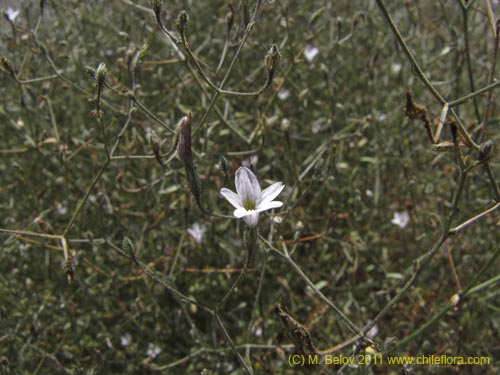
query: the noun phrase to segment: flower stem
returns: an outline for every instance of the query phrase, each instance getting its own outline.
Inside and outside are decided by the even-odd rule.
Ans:
[[[249,227],[246,237],[246,257],[244,265],[242,270],[233,284],[221,301],[217,305],[215,311],[219,310],[219,308],[223,306],[227,300],[229,296],[234,290],[237,286],[242,278],[246,273],[251,262],[254,253],[258,247],[257,241],[257,237],[258,233],[256,227]]]

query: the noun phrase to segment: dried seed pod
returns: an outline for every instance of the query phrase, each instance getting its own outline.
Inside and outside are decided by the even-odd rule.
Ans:
[[[279,304],[275,304],[274,311],[279,318],[280,318],[281,322],[290,338],[293,342],[296,349],[302,354],[307,355],[317,353],[317,350],[314,344],[309,330],[300,323],[294,319],[286,309],[286,308]]]

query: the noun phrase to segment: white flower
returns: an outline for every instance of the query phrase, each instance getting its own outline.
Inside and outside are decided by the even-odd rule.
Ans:
[[[305,47],[304,54],[305,57],[308,62],[311,63],[317,55],[319,53],[319,49],[309,44],[308,43]]]
[[[284,88],[282,88],[278,93],[277,95],[280,100],[286,100],[290,95],[290,91]]]
[[[66,202],[62,202],[64,203],[57,203],[56,206],[56,212],[61,215],[65,215],[67,212],[67,206]]]
[[[130,333],[126,333],[120,337],[120,340],[121,346],[125,347],[130,345],[132,340],[132,337]]]
[[[408,212],[409,211],[403,211],[401,212],[394,212],[394,215],[392,220],[391,223],[400,227],[401,228],[405,228],[409,222],[410,220],[410,216]]]
[[[152,343],[149,343],[147,351],[147,355],[152,358],[154,358],[158,356],[161,352],[161,348],[156,345]]]
[[[380,122],[385,122],[387,119],[387,115],[385,113],[381,113],[379,111],[376,115],[376,120]]]
[[[285,186],[282,182],[278,182],[261,191],[259,183],[255,175],[247,167],[241,167],[236,171],[235,182],[237,194],[226,188],[222,188],[220,192],[236,209],[233,214],[237,218],[242,218],[249,227],[255,227],[259,219],[259,212],[283,206],[283,202],[277,201],[273,201],[281,192]]]
[[[321,130],[322,125],[320,120],[317,120],[312,123],[312,133],[316,134],[317,133]]]
[[[201,227],[198,223],[194,223],[191,228],[187,228],[187,232],[192,236],[196,243],[200,244],[202,241],[203,236],[206,231],[206,227],[205,225],[201,225]]]
[[[19,13],[19,10],[14,10],[14,9],[10,7],[9,6],[5,12],[6,15],[11,22],[14,22],[17,17]]]
[[[262,336],[263,332],[262,328],[261,327],[257,327],[254,331],[255,332],[253,332],[255,336],[260,337]]]
[[[368,339],[373,339],[378,335],[379,331],[379,329],[377,325],[375,325],[366,333],[366,337],[370,338]]]
[[[400,72],[402,68],[402,64],[398,62],[393,62],[395,63],[392,63],[391,67],[392,73],[396,74]]]

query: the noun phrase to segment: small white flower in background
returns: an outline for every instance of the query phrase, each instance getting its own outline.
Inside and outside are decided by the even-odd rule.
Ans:
[[[256,327],[258,328],[255,328],[253,333],[254,333],[255,336],[260,337],[262,336],[263,332],[262,328],[260,327]]]
[[[322,125],[320,120],[315,120],[312,124],[312,129],[311,129],[314,134],[318,133],[321,129]]]
[[[305,47],[304,54],[305,57],[308,62],[311,63],[317,55],[319,53],[319,49],[309,44],[308,43]]]
[[[130,333],[126,333],[120,337],[120,340],[121,346],[125,347],[130,345],[132,340],[132,337]]]
[[[397,62],[391,64],[391,69],[392,73],[396,74],[400,72],[402,68],[402,64]]]
[[[56,212],[60,215],[65,215],[67,212],[67,203],[65,202],[61,202],[63,203],[57,203],[56,206]]]
[[[258,155],[254,155],[249,158],[246,158],[242,160],[242,166],[247,167],[254,166],[254,168],[257,164],[258,160]]]
[[[152,358],[154,358],[158,356],[161,352],[161,348],[156,345],[152,343],[149,343],[147,351],[147,355]]]
[[[401,228],[405,228],[408,224],[410,220],[410,216],[408,212],[409,211],[403,211],[401,212],[394,212],[393,218],[391,222],[391,223],[400,227]]]
[[[203,236],[206,231],[206,226],[204,225],[199,225],[198,223],[194,223],[191,227],[187,229],[187,231],[192,237],[195,241],[196,243],[200,244],[202,241]]]
[[[368,339],[373,339],[378,335],[379,331],[378,327],[379,326],[375,325],[367,332],[366,337],[370,338]]]
[[[252,171],[245,167],[241,167],[236,171],[235,182],[237,194],[226,188],[222,188],[220,192],[228,201],[232,205],[236,208],[233,215],[237,218],[242,218],[249,227],[254,227],[258,224],[259,216],[259,212],[280,207],[284,204],[279,201],[273,201],[281,192],[285,186],[282,182],[278,182],[261,191],[259,183]]]
[[[386,114],[381,112],[377,112],[375,116],[376,120],[380,122],[385,122],[387,120],[387,116]]]
[[[105,342],[107,346],[109,349],[113,349],[114,351],[114,348],[110,338],[108,337],[106,337],[105,340]]]
[[[277,95],[280,100],[286,100],[290,95],[290,91],[284,88],[282,88],[278,93]]]
[[[443,56],[447,54],[451,51],[451,47],[450,46],[446,46],[441,50],[440,55],[441,56]]]
[[[19,13],[19,10],[14,10],[14,9],[10,7],[9,6],[5,12],[6,15],[11,22],[14,22],[17,17]]]

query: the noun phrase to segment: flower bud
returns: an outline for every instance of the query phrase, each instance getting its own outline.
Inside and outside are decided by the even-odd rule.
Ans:
[[[480,145],[479,158],[480,161],[484,161],[488,159],[489,159],[489,157],[494,145],[494,141],[490,139],[491,140],[489,140],[485,142]]]
[[[295,226],[294,231],[294,241],[297,241],[299,238],[301,234],[304,229],[304,225],[302,221],[298,221]]]
[[[146,53],[149,47],[149,40],[147,40],[143,45],[139,51],[137,52],[132,61],[132,69],[134,77],[134,83],[137,83],[139,76],[140,70],[142,66],[142,60]]]
[[[455,294],[450,298],[449,302],[453,307],[457,307],[457,306],[461,301],[461,297],[459,293]]]
[[[16,78],[14,67],[11,61],[6,58],[2,57],[0,57],[0,65],[14,78]]]
[[[107,68],[105,64],[104,63],[100,63],[95,71],[95,80],[99,89],[102,90],[106,82],[108,74]]]
[[[187,14],[184,10],[179,13],[176,23],[176,26],[180,34],[183,35],[185,34],[186,28],[188,21],[188,16]]]
[[[270,49],[265,58],[266,67],[270,75],[273,76],[275,72],[279,65],[281,59],[281,55],[279,51],[277,44],[273,44]]]
[[[85,66],[84,69],[85,71],[88,75],[90,79],[94,80],[95,78],[96,69],[90,66]]]
[[[219,158],[219,164],[220,168],[222,171],[226,180],[229,180],[229,165],[228,161],[225,156],[221,154]]]
[[[150,0],[150,4],[156,16],[158,17],[162,9],[163,3],[163,1],[161,0]]]
[[[164,165],[161,159],[160,150],[160,139],[156,133],[157,132],[151,131],[149,135],[150,142],[151,146],[152,149],[156,159],[160,165]]]
[[[178,132],[177,153],[184,166],[189,167],[192,163],[191,140],[191,113],[187,114],[189,115],[183,117],[180,121],[178,128]]]
[[[230,4],[228,4],[228,12],[226,15],[227,27],[227,31],[228,35],[229,35],[231,31],[234,24],[235,12],[234,7]]]
[[[126,253],[132,257],[135,257],[135,246],[133,242],[128,237],[124,236],[122,240],[122,248]]]

